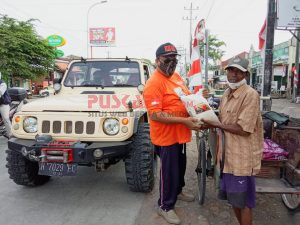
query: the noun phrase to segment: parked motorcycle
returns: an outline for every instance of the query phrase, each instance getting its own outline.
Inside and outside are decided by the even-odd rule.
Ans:
[[[9,116],[11,121],[16,112],[18,112],[22,106],[22,105],[27,103],[27,101],[25,98],[27,97],[27,93],[26,89],[17,87],[13,87],[13,88],[8,89],[8,93],[10,96],[12,100],[11,104],[10,105],[10,111]],[[0,115],[0,136],[8,137],[7,136],[4,122],[1,115],[1,114]]]

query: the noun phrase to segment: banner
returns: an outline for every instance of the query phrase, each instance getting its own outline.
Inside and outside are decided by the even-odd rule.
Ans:
[[[198,22],[198,23],[195,29],[194,36],[193,44],[192,45],[191,64],[191,68],[188,74],[188,77],[190,77],[190,82],[189,86],[196,86],[194,92],[197,92],[202,86],[201,62],[201,58],[200,54],[199,43],[205,41],[205,23],[204,19],[203,19]]]
[[[106,47],[110,47],[115,46],[115,38],[116,40],[115,28],[113,27],[104,27],[100,28],[90,28],[89,31],[90,44],[95,46]]]

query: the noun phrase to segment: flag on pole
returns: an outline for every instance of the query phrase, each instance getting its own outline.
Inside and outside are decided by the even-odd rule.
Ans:
[[[259,47],[258,45],[259,50],[262,50],[263,49],[265,45],[266,35],[266,26],[267,28],[266,24],[266,20],[265,20],[263,25],[259,33]]]
[[[294,75],[294,85],[297,86],[298,84],[298,74],[296,68],[296,66],[293,66],[292,68],[292,72]]]
[[[199,43],[204,40],[205,40],[205,36],[204,31],[205,23],[204,19],[203,19],[198,22],[198,23],[195,29],[194,36],[194,38],[192,46],[191,63],[191,67],[188,76],[190,79],[190,85],[188,86],[195,86],[195,88],[194,92],[200,91],[198,90],[202,88],[202,83],[201,64],[201,58],[200,54]]]
[[[200,74],[201,70],[200,50],[199,48],[198,41],[197,39],[194,39],[192,49],[191,62],[191,66],[190,70],[188,74],[189,77],[194,76]]]

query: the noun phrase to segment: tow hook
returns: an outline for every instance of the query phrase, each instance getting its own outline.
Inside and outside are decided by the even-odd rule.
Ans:
[[[36,161],[38,162],[41,161],[42,158],[46,156],[36,156],[36,152],[35,150],[31,150],[29,151],[24,147],[22,147],[21,152],[23,156],[29,158],[29,160]]]

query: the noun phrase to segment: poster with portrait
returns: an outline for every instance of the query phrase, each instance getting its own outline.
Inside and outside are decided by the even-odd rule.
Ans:
[[[114,27],[102,27],[98,28],[90,28],[89,31],[90,44],[93,46],[106,47],[110,47],[115,46],[115,42],[116,38],[115,29]]]

